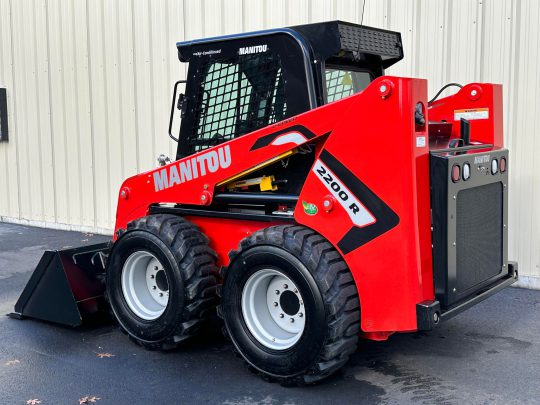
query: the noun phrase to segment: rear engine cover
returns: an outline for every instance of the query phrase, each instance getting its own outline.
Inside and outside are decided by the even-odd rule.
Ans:
[[[434,282],[437,300],[445,307],[449,307],[461,300],[477,294],[494,282],[507,274],[507,196],[508,173],[506,169],[501,173],[499,166],[502,157],[508,163],[508,151],[504,149],[488,150],[473,150],[454,152],[443,151],[433,152],[430,157],[433,240]],[[492,171],[492,165],[495,159],[497,163],[497,171]]]

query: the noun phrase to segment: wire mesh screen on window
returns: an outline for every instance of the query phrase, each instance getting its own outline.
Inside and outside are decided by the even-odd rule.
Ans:
[[[326,72],[327,100],[329,102],[336,101],[353,94],[354,92],[354,88],[351,73],[347,71],[339,70],[327,69]]]
[[[285,118],[287,108],[284,91],[284,82],[280,61],[277,55],[273,54],[240,56],[234,60],[228,61],[211,62],[203,68],[204,76],[198,90],[196,101],[196,120],[189,143],[190,149],[196,152],[237,137]]]
[[[337,101],[343,98],[359,92],[365,89],[371,82],[372,78],[369,72],[365,71],[353,71],[328,68],[325,75],[327,92],[327,102]]]

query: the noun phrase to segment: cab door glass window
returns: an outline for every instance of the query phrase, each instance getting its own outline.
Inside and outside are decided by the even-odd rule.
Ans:
[[[372,76],[370,72],[364,71],[356,71],[339,68],[328,67],[325,72],[325,76],[327,95],[327,103],[339,100],[343,98],[362,91],[369,85],[372,80]]]

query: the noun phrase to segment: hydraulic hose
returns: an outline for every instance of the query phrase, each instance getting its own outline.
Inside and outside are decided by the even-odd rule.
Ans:
[[[461,88],[464,87],[460,84],[456,83],[448,83],[440,89],[437,93],[432,99],[428,101],[428,104],[430,104],[434,102],[440,95],[443,91],[449,87],[454,86]]]

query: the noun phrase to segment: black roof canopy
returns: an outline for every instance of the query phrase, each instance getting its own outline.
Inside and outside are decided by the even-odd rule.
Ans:
[[[238,43],[249,38],[275,34],[288,34],[294,37],[303,47],[312,52],[315,59],[324,60],[333,57],[348,57],[353,60],[361,60],[369,55],[380,57],[382,67],[387,68],[403,58],[403,51],[400,33],[336,20],[325,22],[301,25],[285,28],[267,30],[181,42],[177,44],[180,61],[188,61],[194,56],[208,55],[212,57],[212,48],[221,43],[233,40]]]
[[[184,141],[178,144],[177,157],[186,156],[194,152],[252,131],[270,124],[299,114],[325,104],[328,99],[328,73],[349,70],[368,73],[371,80],[384,74],[384,69],[404,58],[400,33],[339,21],[317,23],[181,42],[177,44],[179,59],[183,62],[189,62],[179,137]]]
[[[341,21],[326,22],[302,25],[291,27],[291,29],[297,32],[309,43],[316,58],[320,60],[325,60],[331,57],[337,57],[348,55],[354,60],[358,60],[362,59],[363,55],[373,55],[380,56],[383,68],[387,68],[403,58],[403,51],[400,33]]]

